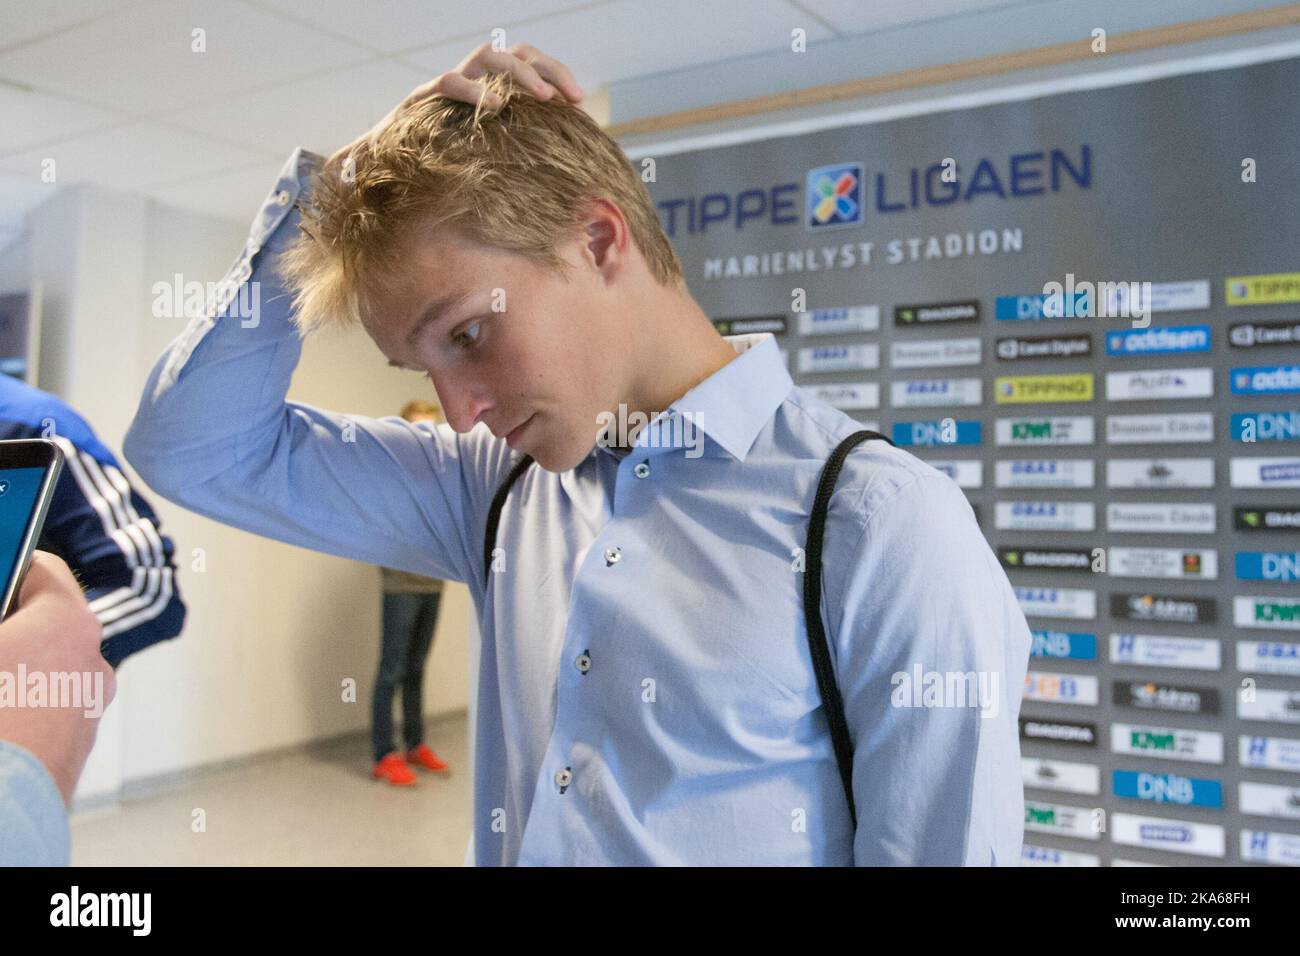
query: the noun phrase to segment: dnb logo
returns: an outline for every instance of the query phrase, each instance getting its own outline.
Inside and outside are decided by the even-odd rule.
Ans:
[[[863,210],[862,191],[863,173],[861,164],[844,163],[815,168],[808,171],[806,179],[806,206],[805,225],[811,230],[849,226],[861,223]]]

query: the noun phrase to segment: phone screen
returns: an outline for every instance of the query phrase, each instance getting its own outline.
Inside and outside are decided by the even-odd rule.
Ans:
[[[21,555],[22,546],[29,523],[35,510],[47,469],[43,467],[20,467],[16,468],[0,468],[0,582],[9,582]]]

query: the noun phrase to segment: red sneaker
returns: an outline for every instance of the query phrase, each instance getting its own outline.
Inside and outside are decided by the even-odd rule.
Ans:
[[[395,751],[384,756],[375,766],[373,770],[373,776],[377,779],[384,779],[394,786],[409,786],[416,783],[416,776]]]
[[[430,771],[445,772],[449,770],[449,766],[444,762],[426,745],[422,743],[407,753],[406,758],[409,763],[423,768]]]

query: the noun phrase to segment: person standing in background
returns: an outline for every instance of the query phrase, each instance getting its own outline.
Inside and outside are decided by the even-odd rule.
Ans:
[[[151,504],[128,481],[113,453],[101,442],[89,424],[63,400],[7,375],[0,374],[0,440],[47,438],[59,445],[66,459],[37,548],[63,558],[83,588],[90,608],[103,625],[101,651],[105,660],[115,669],[129,656],[182,633],[187,611],[177,584],[174,541],[163,532]]]
[[[422,688],[425,663],[432,645],[443,581],[385,567],[381,569],[383,582],[383,625],[381,657],[374,690],[372,732],[375,765],[373,775],[395,786],[413,785],[417,779],[409,767],[418,766],[434,772],[447,772],[449,768],[424,741]],[[404,405],[400,415],[409,422],[445,423],[441,409],[432,403],[416,399]],[[403,731],[406,747],[405,760],[393,747],[392,700],[398,685],[402,689]]]

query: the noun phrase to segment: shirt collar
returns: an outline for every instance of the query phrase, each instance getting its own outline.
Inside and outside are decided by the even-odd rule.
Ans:
[[[634,449],[645,447],[675,447],[679,442],[670,437],[673,433],[681,435],[685,424],[689,423],[707,436],[703,453],[704,457],[717,456],[716,448],[740,461],[744,461],[755,440],[790,392],[793,383],[772,332],[722,336],[738,355],[687,392],[647,425],[638,436]],[[625,457],[608,448],[603,449],[619,458]]]

